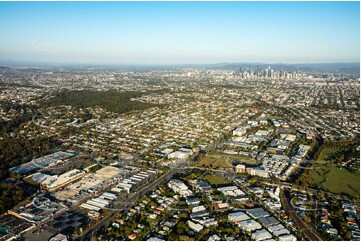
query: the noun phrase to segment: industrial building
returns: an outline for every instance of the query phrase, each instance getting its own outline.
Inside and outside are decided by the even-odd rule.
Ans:
[[[11,173],[21,174],[23,175],[28,174],[34,171],[42,169],[46,167],[54,166],[54,165],[67,159],[75,157],[78,153],[70,150],[66,150],[68,151],[61,151],[35,159],[27,163],[14,167],[10,168],[8,171]]]
[[[49,175],[41,173],[35,173],[25,178],[25,179],[29,179],[36,183],[38,183],[44,188],[50,191],[54,191],[64,186],[81,178],[85,175],[85,171],[75,169],[60,175]]]

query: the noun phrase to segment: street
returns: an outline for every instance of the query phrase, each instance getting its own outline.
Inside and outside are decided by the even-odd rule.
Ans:
[[[295,223],[300,231],[302,231],[302,232],[307,239],[311,241],[318,241],[322,240],[316,233],[312,231],[306,223],[298,216],[285,195],[285,192],[283,188],[282,187],[280,194],[281,202],[286,212],[292,219]]]

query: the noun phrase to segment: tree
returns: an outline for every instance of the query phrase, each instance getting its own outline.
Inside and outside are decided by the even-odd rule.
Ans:
[[[186,235],[180,235],[179,238],[180,241],[193,241],[194,239]]]
[[[0,207],[0,213],[4,213],[15,205],[21,202],[25,199],[27,195],[24,190],[23,188],[13,184],[4,183],[0,183],[0,202],[1,200]]]
[[[350,232],[349,230],[345,233],[345,237],[348,239],[350,239],[352,236],[351,230]]]

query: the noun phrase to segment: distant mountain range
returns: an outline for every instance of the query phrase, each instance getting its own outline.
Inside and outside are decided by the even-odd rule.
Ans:
[[[269,66],[274,70],[278,71],[282,70],[290,72],[297,71],[311,73],[331,73],[360,74],[360,62],[344,63],[312,63],[288,64],[278,63],[274,64],[268,63],[250,63],[246,62],[228,63],[202,64],[192,64],[170,65],[121,65],[111,64],[107,65],[75,64],[61,64],[37,62],[20,62],[0,60],[0,70],[9,67],[18,69],[22,69],[36,71],[44,70],[65,69],[71,70],[72,69],[82,69],[87,70],[91,69],[96,70],[133,70],[137,71],[160,70],[186,68],[218,69],[225,70],[238,70],[242,67],[242,70],[248,70],[249,68],[254,72],[257,68],[261,69],[265,69]]]

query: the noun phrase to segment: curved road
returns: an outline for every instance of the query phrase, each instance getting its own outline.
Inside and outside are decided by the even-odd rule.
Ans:
[[[299,229],[301,230],[303,234],[308,240],[313,241],[321,241],[322,239],[314,232],[311,229],[296,213],[289,201],[287,197],[285,196],[285,192],[283,188],[282,187],[280,194],[281,202],[286,212],[293,220],[298,228]]]

